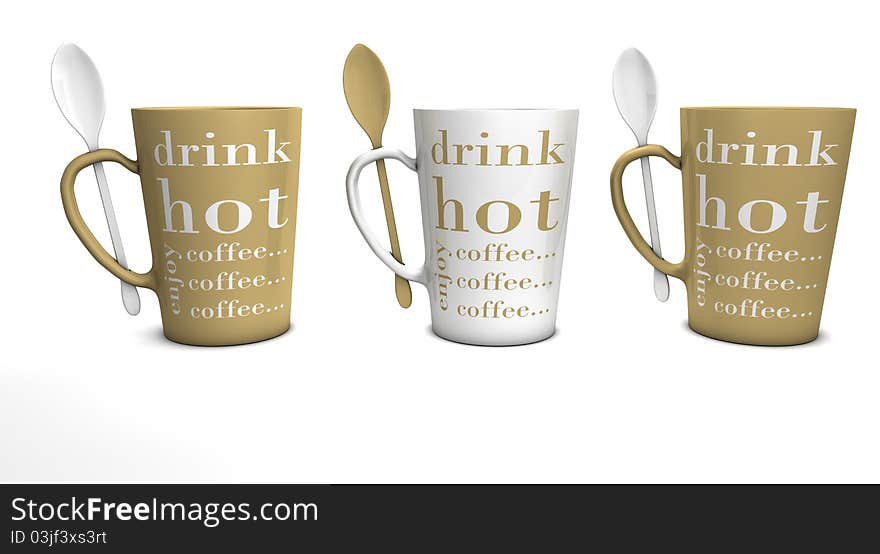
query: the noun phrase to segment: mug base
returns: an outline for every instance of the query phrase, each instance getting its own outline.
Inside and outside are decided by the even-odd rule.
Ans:
[[[688,323],[689,329],[695,333],[714,340],[735,344],[764,347],[783,346],[794,346],[806,344],[812,342],[818,338],[818,334],[809,338],[803,339],[764,341],[750,340],[719,336],[707,331],[701,330]]]
[[[504,347],[513,346],[522,346],[541,342],[550,338],[556,333],[556,328],[551,329],[549,333],[535,337],[536,336],[511,340],[486,339],[470,338],[459,336],[453,336],[445,334],[433,327],[430,329],[437,337],[455,343],[476,346]]]
[[[288,321],[288,325],[276,332],[256,337],[250,337],[239,340],[208,341],[188,339],[181,337],[174,337],[170,336],[163,331],[164,337],[168,340],[175,343],[189,346],[210,347],[236,346],[256,343],[276,338],[288,332],[291,326]]]

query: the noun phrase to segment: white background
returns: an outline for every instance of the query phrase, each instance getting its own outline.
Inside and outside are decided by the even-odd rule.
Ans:
[[[0,481],[477,482],[722,482],[879,481],[880,463],[876,285],[878,84],[876,20],[853,2],[481,2],[220,2],[106,2],[22,3],[3,17],[2,216],[0,394]],[[49,63],[60,42],[73,41],[90,53],[102,73],[109,103],[101,143],[134,157],[129,107],[176,105],[300,105],[305,109],[291,333],[251,346],[208,349],[180,346],[162,339],[157,302],[152,292],[142,290],[143,312],[133,319],[122,310],[118,282],[86,253],[64,219],[57,187],[61,171],[85,146],[59,113],[50,92]],[[678,107],[692,105],[827,105],[859,108],[849,174],[819,341],[798,348],[743,347],[706,339],[687,330],[684,286],[674,280],[669,303],[654,301],[649,268],[627,241],[610,207],[608,175],[615,157],[635,144],[611,100],[610,72],[620,50],[637,45],[654,64],[661,93],[651,139],[679,152]],[[478,348],[445,342],[430,335],[427,296],[416,284],[412,309],[396,307],[392,276],[365,246],[348,214],[343,181],[350,160],[370,146],[345,105],[341,77],[344,58],[357,41],[379,53],[390,75],[393,104],[384,143],[413,153],[412,107],[580,107],[580,129],[556,337],[543,343],[519,348]],[[123,169],[107,167],[129,257],[137,270],[149,269],[148,245],[138,181]],[[679,173],[658,162],[653,164],[665,254],[673,260],[683,251]],[[390,176],[406,260],[421,258],[415,176],[393,163]],[[107,235],[93,177],[84,171],[77,186],[83,214],[105,243]],[[637,164],[626,174],[634,215],[643,219]],[[375,177],[364,189],[377,230],[382,228]]]

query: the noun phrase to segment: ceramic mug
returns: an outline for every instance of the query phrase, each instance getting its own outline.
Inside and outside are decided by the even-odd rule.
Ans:
[[[416,155],[413,159],[396,149],[380,148],[363,154],[352,162],[347,178],[347,195],[352,216],[370,248],[390,269],[405,279],[423,284],[429,292],[433,331],[439,336],[452,341],[480,345],[519,345],[543,340],[554,334],[577,129],[578,110],[414,110]],[[385,158],[395,159],[418,173],[426,264],[417,268],[400,264],[379,242],[363,219],[358,188],[359,175],[365,166]]]
[[[101,149],[75,158],[65,169],[61,182],[61,194],[66,215],[75,233],[95,259],[115,276],[129,284],[154,290],[158,297],[165,336],[172,341],[195,345],[227,345],[254,342],[280,335],[290,327],[290,306],[297,202],[301,120],[301,108],[145,108],[132,110],[137,161],[130,160],[115,150]],[[90,165],[111,160],[140,175],[153,263],[151,271],[141,274],[120,266],[95,238],[82,219],[74,194],[75,175]]]
[[[756,345],[792,345],[812,341],[818,334],[855,121],[855,110],[839,108],[681,108],[681,158],[658,145],[647,145],[628,151],[618,159],[611,173],[612,204],[627,236],[641,255],[658,270],[683,281],[687,288],[689,326],[698,333],[721,340]],[[680,263],[672,263],[656,256],[640,234],[625,206],[621,178],[628,163],[646,156],[660,156],[682,172],[684,201],[685,257]]]

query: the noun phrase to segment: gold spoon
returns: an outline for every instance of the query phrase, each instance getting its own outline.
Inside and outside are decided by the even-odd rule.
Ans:
[[[357,44],[351,50],[345,62],[343,77],[343,84],[346,100],[353,116],[371,140],[372,146],[375,149],[382,147],[382,135],[390,107],[390,86],[385,68],[375,53],[362,44]],[[398,262],[403,263],[384,160],[378,160],[376,163],[391,247],[391,254]],[[408,308],[413,300],[409,281],[395,274],[395,291],[399,305],[404,308]]]

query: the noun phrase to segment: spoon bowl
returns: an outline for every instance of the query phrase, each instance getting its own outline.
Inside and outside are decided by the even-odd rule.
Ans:
[[[613,72],[612,84],[614,97],[619,113],[635,135],[640,146],[647,143],[648,133],[656,113],[657,103],[657,86],[655,76],[652,68],[646,57],[638,50],[633,47],[624,51],[618,59]]]
[[[384,67],[379,58],[367,47],[358,43],[350,52],[346,60],[343,75],[343,85],[346,99],[352,114],[358,123],[368,136],[374,148],[382,147],[382,136],[390,108],[390,84]]]

